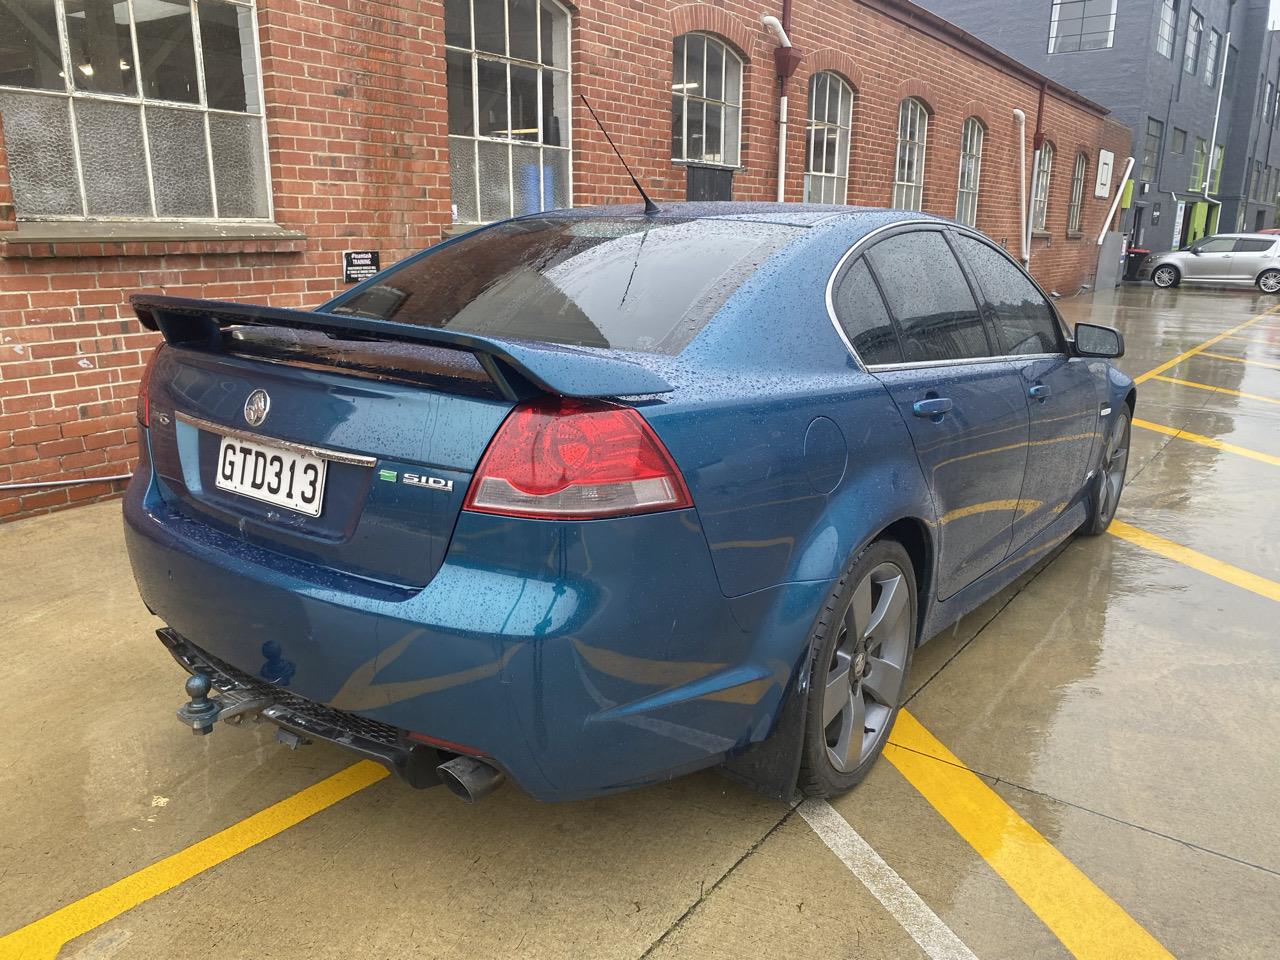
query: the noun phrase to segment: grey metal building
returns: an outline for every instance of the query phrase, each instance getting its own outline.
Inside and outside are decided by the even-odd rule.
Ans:
[[[1158,250],[1181,246],[1214,231],[1251,230],[1278,225],[1276,200],[1280,185],[1280,42],[1269,28],[1270,0],[919,0],[925,6],[1038,71],[1108,107],[1133,133],[1135,163],[1131,203],[1123,221],[1132,244]]]

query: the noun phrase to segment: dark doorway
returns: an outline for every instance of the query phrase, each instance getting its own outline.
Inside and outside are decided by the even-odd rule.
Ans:
[[[691,201],[731,201],[732,195],[733,169],[687,165],[686,200]]]
[[[1255,219],[1255,230],[1259,231],[1267,227],[1266,218],[1267,211],[1264,208],[1257,211]]]

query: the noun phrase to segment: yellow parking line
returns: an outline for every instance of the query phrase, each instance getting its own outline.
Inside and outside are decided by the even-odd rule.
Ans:
[[[1108,530],[1112,535],[1178,563],[1269,599],[1280,602],[1280,583],[1250,572],[1213,558],[1187,547],[1114,518]]]
[[[991,867],[1078,960],[1146,960],[1150,958],[1173,959],[1166,949],[1151,935],[942,744],[905,709],[899,715],[884,755]]]
[[[386,777],[389,771],[370,761],[361,761],[225,829],[0,938],[0,958],[7,960],[54,960],[62,946],[119,915],[295,825],[309,817]]]
[[[1187,440],[1211,448],[1245,457],[1275,466],[1280,466],[1280,457],[1260,452],[1195,433],[1158,424],[1135,417],[1131,422],[1133,426],[1164,434],[1177,439]]]
[[[1227,355],[1209,352],[1202,352],[1200,355],[1204,357],[1240,363],[1248,365],[1280,370],[1280,363],[1276,363],[1251,359],[1243,357]]]
[[[1213,392],[1273,404],[1280,404],[1280,399],[1268,397],[1261,395],[1167,376],[1163,375],[1157,375],[1151,379],[1164,382]]]
[[[1226,330],[1219,334],[1134,378],[1134,382],[1139,384],[1160,374],[1177,365],[1187,359],[1198,354],[1229,336],[1249,327],[1257,323],[1280,309],[1280,304],[1277,305],[1245,322]]]

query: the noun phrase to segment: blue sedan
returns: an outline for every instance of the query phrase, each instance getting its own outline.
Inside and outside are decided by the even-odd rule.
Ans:
[[[385,764],[415,787],[441,783],[475,801],[509,778],[537,799],[596,796],[714,766],[775,796],[839,794],[861,781],[884,748],[902,699],[914,648],[989,597],[1074,532],[1101,533],[1112,520],[1124,480],[1136,389],[1109,361],[1124,351],[1117,331],[1081,323],[1069,334],[1049,299],[1019,266],[982,234],[948,221],[900,211],[769,204],[674,205],[655,213],[628,207],[553,212],[498,223],[440,244],[368,279],[312,312],[145,295],[133,298],[141,323],[164,334],[144,377],[139,400],[141,460],[123,505],[129,554],[143,602],[166,623],[159,638],[190,675],[179,717],[199,735],[249,716],[272,722],[286,745],[328,740]]]

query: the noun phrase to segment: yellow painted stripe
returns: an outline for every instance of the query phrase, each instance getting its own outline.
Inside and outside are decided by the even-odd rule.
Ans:
[[[1151,379],[1164,382],[1213,392],[1273,404],[1280,404],[1280,399],[1265,396],[1172,377],[1161,375],[1157,375]]]
[[[322,810],[388,776],[386,769],[370,761],[361,761],[213,835],[0,938],[0,958],[7,960],[54,960],[63,945],[123,913],[295,825]]]
[[[1280,602],[1280,583],[1220,561],[1170,540],[1115,519],[1107,531],[1119,538],[1178,563],[1269,599]]]
[[[905,709],[899,715],[884,755],[991,867],[1078,960],[1127,960],[1172,959],[1163,946],[943,745]]]
[[[1256,451],[1203,435],[1158,424],[1135,417],[1132,421],[1133,426],[1161,433],[1177,439],[1185,440],[1218,450],[1249,458],[1275,466],[1280,466],[1280,457]]]
[[[1280,370],[1280,363],[1257,360],[1236,356],[1227,355],[1209,352],[1202,352],[1200,355],[1204,357],[1228,361],[1266,368]]]
[[[1280,309],[1280,304],[1277,305],[1245,322],[1226,330],[1219,334],[1136,377],[1134,383],[1141,383],[1163,373],[1187,359],[1201,353],[1208,348],[1230,336],[1259,322]]]

